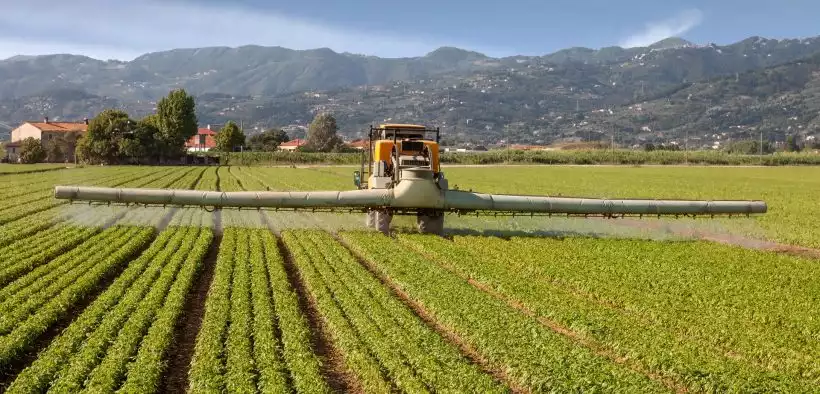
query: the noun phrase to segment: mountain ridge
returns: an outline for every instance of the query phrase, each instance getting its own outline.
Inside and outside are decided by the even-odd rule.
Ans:
[[[620,120],[615,124],[604,124],[582,119],[566,124],[567,119],[586,116],[607,109],[614,113],[637,103],[668,99],[693,83],[775,67],[820,53],[820,38],[773,40],[753,36],[727,46],[695,45],[678,38],[669,38],[644,48],[569,48],[541,56],[516,56],[493,58],[477,52],[445,46],[413,58],[386,58],[335,52],[327,48],[300,51],[286,48],[251,45],[236,47],[183,48],[147,54],[130,61],[98,61],[85,56],[55,55],[20,57],[0,62],[0,121],[11,124],[31,118],[81,119],[109,107],[125,109],[137,117],[153,112],[156,100],[172,89],[182,87],[197,97],[201,123],[221,124],[228,120],[240,120],[257,127],[307,123],[317,111],[335,111],[344,132],[353,135],[367,124],[387,119],[439,124],[462,140],[539,142],[577,138],[586,131],[588,139],[595,127],[641,130],[646,126],[645,122]],[[668,120],[669,129],[682,129]],[[643,133],[634,132],[636,141]]]

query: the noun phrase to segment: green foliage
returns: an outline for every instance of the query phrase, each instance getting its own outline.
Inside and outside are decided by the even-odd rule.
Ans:
[[[41,162],[47,158],[47,152],[43,148],[40,140],[32,137],[29,137],[21,141],[19,158],[22,163],[29,164],[37,163]]]
[[[728,145],[725,149],[728,153],[746,155],[759,155],[761,150],[760,142],[756,140],[744,140],[740,141],[736,141]],[[775,151],[774,147],[771,143],[763,141],[763,154],[770,154]]]
[[[412,252],[397,241],[380,233],[345,232],[339,235],[357,253],[370,263],[376,273],[395,285],[411,299],[419,304],[442,325],[474,350],[488,364],[501,367],[509,381],[532,392],[585,392],[590,391],[643,392],[668,392],[663,384],[613,361],[607,356],[568,338],[557,330],[513,308],[490,293],[478,288],[438,264],[433,264],[420,254]]]
[[[663,243],[645,240],[601,239],[574,237],[557,240],[549,238],[515,237],[509,241],[493,237],[457,236],[451,241],[424,235],[399,235],[400,242],[466,280],[471,280],[493,290],[502,298],[572,331],[590,346],[622,358],[632,369],[659,376],[686,391],[811,391],[811,368],[817,373],[820,364],[801,360],[800,352],[813,353],[806,346],[817,347],[801,340],[800,327],[813,312],[801,311],[800,300],[811,298],[813,273],[818,270],[811,262],[703,242],[683,242]],[[795,327],[782,327],[772,330],[764,320],[746,319],[748,315],[779,315],[792,317]],[[784,277],[796,284],[786,290],[776,290]],[[539,251],[550,250],[550,264],[544,264]],[[777,280],[767,273],[779,266]],[[760,303],[759,297],[770,299],[771,303]],[[748,283],[757,283],[752,289],[743,286]],[[719,344],[711,338],[726,338]],[[723,314],[723,308],[737,312]],[[662,281],[666,284],[661,287],[653,285]]]
[[[53,135],[46,143],[46,160],[49,162],[58,163],[67,161],[74,157],[74,152],[79,135],[74,132],[69,132],[69,133]]]
[[[134,131],[136,124],[123,110],[107,109],[89,121],[87,132],[77,145],[76,152],[78,159],[84,162],[92,164],[107,163],[115,163],[119,161],[121,156],[121,145],[128,135]],[[133,149],[126,141],[125,149]]]
[[[121,110],[107,109],[90,120],[87,134],[76,144],[76,153],[79,160],[86,163],[97,164],[104,163],[108,164],[124,162],[136,163],[176,158],[183,154],[184,146],[187,139],[196,134],[197,126],[194,110],[194,99],[182,90],[175,90],[157,104],[157,112],[139,121],[132,120],[127,113]]]
[[[215,138],[216,147],[215,150],[222,152],[232,152],[245,145],[245,140],[246,138],[244,133],[233,121],[229,121],[226,125],[223,126]]]
[[[312,151],[321,152],[325,152],[338,151],[343,144],[342,140],[337,134],[338,129],[335,117],[331,114],[327,113],[316,114],[314,119],[309,126],[307,137],[306,148]]]
[[[445,341],[414,314],[412,310],[393,297],[391,290],[383,285],[364,268],[353,255],[329,234],[321,230],[297,230],[285,232],[283,236],[308,290],[317,301],[319,312],[327,318],[330,331],[334,333],[349,370],[357,372],[366,392],[389,392],[388,384],[378,375],[379,367],[384,368],[395,385],[404,392],[426,392],[428,387],[440,392],[507,392],[507,388],[495,382],[460,354],[457,347]],[[374,357],[361,357],[362,353],[370,353]]]
[[[157,103],[157,117],[150,119],[150,123],[157,127],[158,133],[156,138],[160,144],[161,152],[163,157],[177,157],[183,153],[185,141],[197,134],[198,123],[195,111],[195,99],[183,89],[175,89]]]
[[[284,130],[278,129],[270,129],[258,134],[251,136],[248,141],[250,150],[261,152],[271,152],[276,151],[281,143],[290,141],[290,138]]]

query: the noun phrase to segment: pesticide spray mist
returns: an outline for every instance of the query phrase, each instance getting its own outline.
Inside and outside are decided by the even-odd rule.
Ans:
[[[560,237],[576,236],[602,238],[622,238],[673,241],[705,239],[755,248],[770,248],[772,243],[759,240],[764,238],[764,233],[754,218],[711,219],[630,218],[612,219],[567,217],[523,216],[462,216],[447,214],[445,220],[445,235],[479,235],[503,237],[522,236]],[[198,207],[173,207],[72,204],[64,204],[55,214],[55,219],[77,226],[91,226],[104,228],[115,225],[152,226],[160,230],[170,226],[204,226],[220,231],[225,227],[269,228],[277,233],[287,229],[320,228],[330,232],[373,230],[365,227],[363,213],[302,212],[228,208],[215,212]],[[393,231],[415,232],[415,216],[394,216],[392,224]],[[217,214],[221,225],[216,228]]]

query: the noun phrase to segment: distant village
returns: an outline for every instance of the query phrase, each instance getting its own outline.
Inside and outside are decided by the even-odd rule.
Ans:
[[[38,121],[26,121],[11,131],[10,141],[4,144],[6,162],[18,162],[22,141],[28,138],[33,138],[41,141],[44,147],[51,140],[71,133],[80,136],[87,132],[89,119],[71,122],[50,120],[47,116]],[[208,124],[198,128],[197,133],[185,142],[185,149],[192,154],[211,151],[216,147],[216,137],[218,128],[214,125]],[[505,145],[498,144],[489,147],[481,145],[449,146],[441,146],[440,151],[445,152],[473,152],[504,148],[518,150],[551,150],[560,149],[560,147],[550,146],[517,144]],[[297,137],[282,143],[277,148],[281,151],[296,151],[306,144],[306,139]],[[369,141],[365,139],[351,139],[343,141],[348,148],[359,150],[365,150],[369,145]],[[290,135],[303,136],[307,133],[307,126],[291,125],[281,128]],[[69,152],[66,161],[74,161],[73,152]]]

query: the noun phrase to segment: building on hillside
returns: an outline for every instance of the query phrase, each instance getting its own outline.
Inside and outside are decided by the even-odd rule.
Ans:
[[[281,143],[279,146],[279,150],[288,151],[294,151],[303,146],[306,144],[306,140],[305,140],[297,138],[287,142]]]
[[[217,133],[211,129],[211,125],[207,125],[207,128],[198,128],[197,134],[188,139],[185,144],[186,150],[189,152],[206,152],[216,147],[215,137]]]
[[[44,149],[47,148],[48,141],[58,137],[72,136],[78,138],[86,133],[88,126],[88,120],[87,118],[80,122],[55,122],[46,117],[41,122],[37,121],[27,121],[11,131],[11,143],[6,144],[6,153],[9,161],[16,162],[19,157],[20,141],[30,137],[40,140]],[[68,161],[74,161],[74,149],[68,148],[65,159]]]

